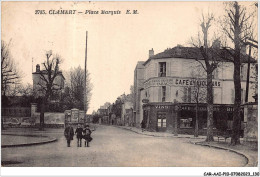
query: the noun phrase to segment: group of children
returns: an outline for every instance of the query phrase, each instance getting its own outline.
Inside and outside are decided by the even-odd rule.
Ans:
[[[82,146],[82,139],[85,139],[85,147],[89,147],[89,143],[92,139],[90,135],[91,135],[92,132],[91,131],[89,128],[89,125],[85,125],[83,129],[82,126],[79,124],[75,132],[75,133],[77,136],[77,146],[80,147]]]
[[[78,126],[75,132],[77,139],[77,146],[80,147],[82,146],[82,139],[85,139],[85,147],[89,147],[89,143],[92,139],[91,134],[92,133],[89,127],[89,125],[84,125],[84,128],[82,128],[82,125],[78,124]],[[73,128],[70,123],[69,123],[67,127],[65,128],[64,133],[65,136],[67,140],[67,146],[70,147],[70,143],[72,139],[73,141],[74,132]]]

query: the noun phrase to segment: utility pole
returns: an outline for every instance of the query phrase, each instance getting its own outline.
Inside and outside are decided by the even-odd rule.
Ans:
[[[259,48],[258,47],[258,41],[254,40],[250,38],[247,38],[248,41],[243,43],[246,45],[249,45],[249,50],[248,63],[247,74],[246,87],[245,102],[246,104],[248,101],[249,88],[250,74],[250,65],[251,51],[251,47]]]
[[[84,80],[84,123],[86,120],[87,105],[86,103],[87,99],[86,88],[86,84],[87,70],[87,45],[88,31],[86,31],[86,42],[85,57],[85,70],[84,75],[85,73]]]

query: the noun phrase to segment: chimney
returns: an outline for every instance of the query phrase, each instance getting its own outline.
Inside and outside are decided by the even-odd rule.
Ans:
[[[40,72],[40,65],[38,63],[36,66],[36,72]]]
[[[246,55],[246,45],[242,45],[241,48],[241,54]]]
[[[149,58],[153,56],[154,54],[154,52],[153,47],[150,51],[149,49]]]
[[[220,43],[221,43],[219,39],[217,39],[213,41],[212,46],[212,47],[216,49],[220,49]]]

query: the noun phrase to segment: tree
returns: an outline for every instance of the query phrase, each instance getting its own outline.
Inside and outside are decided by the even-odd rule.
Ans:
[[[204,62],[203,62],[198,59],[197,60],[201,65],[205,71],[207,75],[206,77],[207,83],[207,136],[206,140],[207,142],[214,141],[213,136],[213,81],[212,83],[213,76],[213,72],[218,66],[219,61],[217,53],[219,49],[218,46],[220,46],[220,42],[217,38],[210,47],[208,33],[214,19],[214,15],[213,14],[209,14],[205,17],[202,13],[202,18],[200,26],[201,26],[202,31],[203,35],[203,39],[201,40],[199,34],[197,39],[196,41],[193,37],[191,40],[192,45],[198,48]]]
[[[191,87],[191,95],[193,96],[191,101],[196,103],[196,109],[195,107],[196,114],[195,129],[194,133],[194,137],[198,137],[198,127],[199,123],[198,117],[199,117],[198,113],[199,113],[198,109],[199,103],[201,103],[205,102],[206,98],[205,97],[206,93],[206,89],[204,88],[203,87],[200,81],[203,79],[201,78],[205,78],[205,71],[200,67],[196,66],[191,72],[192,78],[194,84]]]
[[[68,85],[66,94],[67,98],[69,101],[69,103],[72,103],[70,109],[73,108],[77,108],[83,110],[84,110],[84,84],[85,80],[84,69],[83,69],[79,66],[76,68],[71,68],[69,72],[66,77],[66,78]],[[92,94],[91,92],[93,87],[92,83],[90,81],[90,75],[91,74],[87,73],[86,78],[86,107],[87,105],[86,110],[88,110]]]
[[[241,121],[240,117],[241,101],[241,81],[240,77],[241,57],[241,51],[244,45],[245,40],[248,38],[253,38],[254,23],[253,22],[253,13],[248,13],[246,8],[240,5],[236,2],[228,2],[226,9],[226,14],[223,21],[222,27],[223,31],[234,46],[229,49],[225,48],[226,50],[232,58],[231,60],[234,64],[234,72],[233,76],[234,82],[235,98],[234,102],[233,125],[231,141],[232,145],[240,144],[240,129]]]
[[[10,48],[9,50],[10,45],[10,41],[7,45],[6,42],[2,40],[1,43],[1,94],[2,98],[6,96],[7,91],[9,90],[11,86],[16,85],[20,83],[21,75],[21,74],[16,65],[16,63],[14,63],[14,61],[10,53]]]
[[[7,45],[2,39],[1,41],[1,97],[2,105],[6,105],[5,104],[7,100],[6,93],[10,87],[11,86],[20,82],[21,74],[18,70],[10,53],[9,47],[10,45],[10,41]],[[4,129],[3,123],[3,119],[1,119],[1,128]]]
[[[50,97],[51,97],[62,89],[61,85],[57,84],[55,81],[55,80],[59,74],[60,76],[61,72],[59,70],[59,66],[61,61],[61,57],[58,55],[53,56],[51,51],[47,52],[46,53],[46,59],[43,64],[44,68],[44,70],[39,71],[40,77],[40,82],[39,82],[36,84],[40,87],[39,88],[37,91],[41,98],[41,102],[40,121],[40,130],[44,130],[44,117],[45,107],[46,103],[48,103]]]

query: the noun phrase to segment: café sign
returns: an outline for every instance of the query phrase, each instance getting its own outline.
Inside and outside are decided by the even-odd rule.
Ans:
[[[206,87],[207,85],[206,79],[202,79],[184,78],[178,78],[165,77],[161,78],[154,78],[149,80],[144,83],[145,88],[147,88],[153,86],[179,86],[192,87],[197,86],[197,85],[202,87]],[[222,87],[222,82],[218,80],[213,80],[213,87]]]

